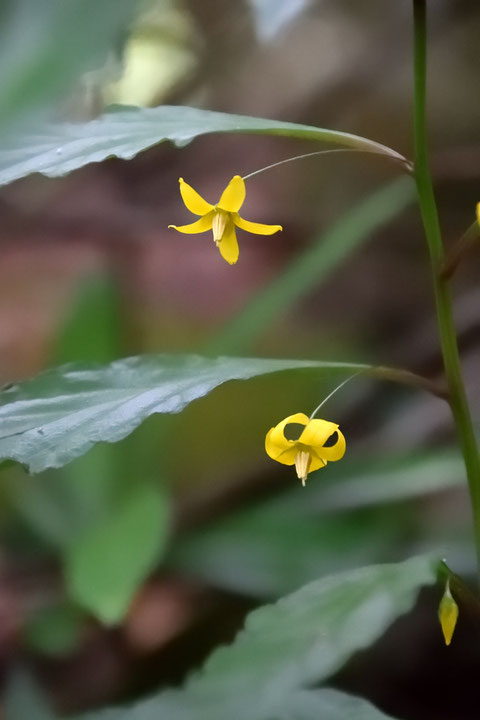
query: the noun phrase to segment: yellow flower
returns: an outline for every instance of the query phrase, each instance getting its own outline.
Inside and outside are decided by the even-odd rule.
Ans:
[[[169,228],[173,228],[182,233],[192,234],[204,232],[211,229],[213,233],[213,238],[222,256],[228,263],[233,264],[238,260],[239,250],[235,230],[236,226],[248,232],[264,235],[270,235],[282,229],[281,225],[268,225],[248,221],[240,217],[238,213],[245,199],[246,192],[243,178],[236,174],[232,179],[223,192],[217,204],[213,206],[207,202],[189,185],[181,177],[179,180],[181,196],[188,210],[201,218],[192,224],[180,226],[169,225]]]
[[[447,580],[445,590],[439,606],[439,618],[446,646],[449,646],[451,642],[455,628],[459,613],[459,608],[452,595],[450,590],[449,581]]]
[[[343,434],[339,430],[337,424],[321,419],[310,419],[303,413],[297,413],[284,419],[267,433],[265,441],[265,448],[268,455],[273,459],[285,465],[295,465],[297,474],[304,487],[309,472],[313,471],[326,466],[328,462],[341,460],[345,452],[346,444]],[[290,440],[286,438],[284,432],[287,425],[293,423],[305,426],[297,440]],[[338,436],[335,443],[329,447],[324,445],[335,432]]]

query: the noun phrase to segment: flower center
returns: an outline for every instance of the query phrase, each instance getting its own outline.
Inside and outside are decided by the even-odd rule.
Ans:
[[[310,453],[304,450],[299,450],[296,455],[295,460],[295,465],[298,478],[301,480],[303,486],[304,486],[308,475],[309,469],[311,462],[311,457]]]
[[[212,224],[213,238],[217,246],[222,239],[224,234],[228,218],[228,213],[221,211],[217,211],[214,216]]]

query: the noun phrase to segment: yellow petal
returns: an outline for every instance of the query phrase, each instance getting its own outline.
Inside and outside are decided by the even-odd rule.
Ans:
[[[184,203],[188,210],[194,214],[202,216],[210,212],[213,208],[213,206],[207,202],[188,184],[181,178],[179,178],[180,192]]]
[[[311,452],[311,461],[309,469],[309,473],[324,467],[327,465],[327,461],[317,456],[315,452]]]
[[[449,582],[447,580],[445,591],[439,606],[439,618],[446,645],[450,645],[457,621],[459,612],[458,606],[450,592]]]
[[[283,230],[282,226],[278,225],[271,225],[253,222],[246,220],[236,213],[235,212],[234,218],[234,222],[237,227],[246,231],[254,234],[265,235],[270,235],[276,232]]]
[[[476,206],[476,212],[477,222],[480,226],[480,202],[478,202]]]
[[[323,446],[328,439],[338,428],[337,424],[321,419],[313,419],[308,422],[299,439],[300,443],[311,446],[316,449],[323,448]]]
[[[285,450],[292,447],[295,441],[285,438],[284,431],[286,425],[293,423],[304,425],[307,425],[309,421],[308,417],[303,413],[296,413],[284,419],[268,432],[267,439],[270,435],[270,446],[273,452],[276,447],[276,452]],[[268,453],[272,458],[273,456],[266,447],[267,455]]]
[[[337,429],[338,439],[334,445],[320,448],[315,447],[311,448],[313,453],[323,460],[330,462],[334,462],[340,460],[344,456],[346,448],[346,443],[344,435]]]
[[[217,207],[226,211],[234,213],[238,212],[244,201],[246,193],[245,184],[243,178],[238,175],[235,175],[224,190],[218,203]]]
[[[289,441],[285,439],[286,444],[284,448],[279,447],[272,442],[271,438],[274,428],[272,428],[267,434],[265,441],[265,448],[268,455],[274,460],[286,465],[294,465],[298,450],[294,441]]]
[[[214,212],[212,211],[206,215],[195,222],[190,224],[181,226],[170,225],[167,227],[175,229],[181,233],[190,234],[201,233],[211,229],[213,220]]]
[[[223,258],[230,264],[234,264],[237,262],[239,254],[239,249],[233,222],[229,221],[226,226],[222,238],[218,242],[218,247]]]

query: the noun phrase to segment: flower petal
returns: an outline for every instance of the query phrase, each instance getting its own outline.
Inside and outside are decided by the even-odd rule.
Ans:
[[[338,439],[334,445],[326,447],[315,447],[311,449],[313,453],[323,460],[330,462],[338,461],[344,456],[346,448],[346,443],[344,435],[337,429]]]
[[[308,417],[303,413],[296,413],[284,419],[268,432],[267,436],[271,447],[275,446],[277,450],[283,451],[292,447],[296,441],[285,439],[284,430],[287,424],[296,423],[296,424],[307,425],[309,421]],[[267,455],[268,453],[272,458],[272,456],[266,446]]]
[[[283,230],[282,225],[271,225],[253,222],[246,220],[236,213],[235,214],[233,219],[236,226],[248,232],[261,235],[270,235],[282,230]]]
[[[170,225],[167,227],[175,229],[181,233],[190,234],[201,233],[211,229],[214,215],[214,211],[209,213],[193,223],[186,225],[180,226]]]
[[[317,449],[323,448],[323,446],[329,437],[337,430],[338,426],[337,424],[321,419],[311,419],[308,423],[298,440],[301,443]]]
[[[213,208],[213,206],[207,202],[188,184],[181,178],[179,178],[180,192],[184,203],[188,210],[194,214],[202,216],[210,212]]]
[[[286,440],[284,441],[289,444],[283,449],[272,443],[271,436],[274,429],[273,427],[267,434],[265,441],[265,448],[268,455],[274,460],[286,465],[294,465],[298,449],[295,442]]]
[[[309,469],[309,473],[324,467],[327,465],[327,461],[319,457],[313,452],[311,452],[311,461]]]
[[[240,175],[235,175],[231,180],[223,192],[217,205],[217,207],[228,212],[237,213],[245,199],[246,192],[244,180]]]
[[[239,249],[234,226],[232,221],[230,219],[225,228],[222,238],[218,243],[219,250],[223,258],[230,264],[234,264],[237,262],[239,254]]]

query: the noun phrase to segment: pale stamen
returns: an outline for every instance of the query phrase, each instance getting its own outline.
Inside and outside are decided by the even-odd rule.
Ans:
[[[295,465],[298,478],[301,480],[303,486],[305,486],[306,480],[308,475],[309,469],[311,462],[311,457],[310,453],[304,450],[301,450],[297,452],[295,459]]]
[[[217,246],[222,239],[224,234],[228,218],[228,214],[220,211],[217,211],[214,216],[212,224],[213,238]]]

